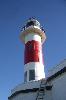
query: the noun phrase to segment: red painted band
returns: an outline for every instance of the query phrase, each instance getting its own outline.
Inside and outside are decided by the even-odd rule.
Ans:
[[[25,45],[25,51],[24,60],[24,64],[26,64],[30,62],[39,62],[39,58],[40,60],[39,55],[41,47],[41,46],[40,42],[33,40],[32,41],[28,41]]]

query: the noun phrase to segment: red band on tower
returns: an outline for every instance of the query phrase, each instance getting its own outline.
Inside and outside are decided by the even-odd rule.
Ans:
[[[40,42],[33,40],[32,41],[28,41],[25,45],[25,54],[24,58],[25,56],[24,60],[24,64],[26,64],[30,62],[39,62],[39,55],[41,47],[41,46]]]

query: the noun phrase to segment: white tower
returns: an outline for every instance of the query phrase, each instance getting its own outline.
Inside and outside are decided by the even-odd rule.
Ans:
[[[41,28],[40,24],[36,19],[32,18],[30,18],[27,22],[23,28],[22,32],[21,30],[20,38],[25,44],[24,60],[24,82],[28,82],[31,81],[36,80],[36,81],[41,79],[44,78],[45,78],[44,65],[43,64],[42,49],[42,45],[44,42],[46,38],[44,30]]]

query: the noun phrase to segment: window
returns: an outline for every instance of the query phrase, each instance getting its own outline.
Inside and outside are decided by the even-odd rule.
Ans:
[[[27,70],[24,74],[24,82],[27,82]]]
[[[27,23],[26,27],[28,27],[32,25],[34,26],[34,22],[32,21],[31,21]]]
[[[29,81],[34,80],[35,80],[35,70],[29,70]]]

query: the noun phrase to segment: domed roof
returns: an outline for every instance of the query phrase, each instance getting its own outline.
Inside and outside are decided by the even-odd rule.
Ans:
[[[27,34],[31,34],[34,33],[35,35],[35,33],[41,36],[41,38],[42,44],[44,42],[46,38],[44,29],[43,28],[40,24],[36,19],[32,17],[33,18],[29,18],[25,24],[21,31],[20,38],[24,43],[25,41],[25,37]]]
[[[32,17],[33,18],[29,18],[25,26],[26,26],[26,28],[30,26],[35,26],[40,27],[40,24],[36,19]]]

